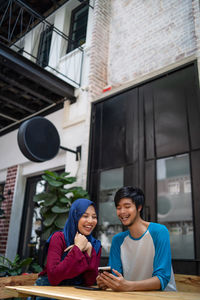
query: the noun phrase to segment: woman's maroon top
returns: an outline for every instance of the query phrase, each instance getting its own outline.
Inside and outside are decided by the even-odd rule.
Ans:
[[[79,248],[75,244],[73,247],[68,253],[65,258],[61,261],[65,248],[66,250],[66,245],[63,232],[60,231],[55,233],[52,237],[49,245],[47,259],[47,263],[43,271],[38,276],[42,276],[47,274],[50,284],[55,286],[62,282],[62,281],[67,279],[71,279],[81,274],[83,275],[84,284],[88,286],[95,284],[98,273],[98,267],[100,262],[101,248],[97,254],[93,247],[92,250],[91,257],[85,252],[81,252]]]

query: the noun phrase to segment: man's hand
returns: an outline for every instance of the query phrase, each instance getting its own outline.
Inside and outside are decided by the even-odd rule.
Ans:
[[[97,276],[96,280],[98,287],[102,289],[102,290],[106,290],[108,287],[104,282],[102,279],[101,274]]]
[[[100,274],[97,278],[99,278],[98,280],[103,287],[103,283],[107,288],[111,288],[114,291],[132,291],[141,290],[139,291],[148,290],[160,290],[161,286],[160,279],[156,276],[143,280],[137,281],[133,281],[125,280],[123,276],[117,271],[113,269],[112,270],[117,276],[117,277],[107,272],[106,271]]]
[[[97,283],[99,287],[103,289],[103,286],[106,286],[106,288],[110,288],[114,291],[128,291],[130,287],[129,282],[130,281],[125,280],[123,276],[117,271],[113,269],[112,270],[117,276],[117,277],[110,273],[106,272],[106,271],[100,274],[97,278]]]
[[[77,232],[74,239],[74,243],[82,252],[85,251],[88,241],[86,237],[83,235]]]

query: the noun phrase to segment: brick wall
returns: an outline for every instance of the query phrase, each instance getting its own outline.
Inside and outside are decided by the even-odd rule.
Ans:
[[[198,56],[199,44],[199,21],[200,17],[199,10],[199,0],[184,0],[180,1],[174,0],[151,0],[147,1],[143,0],[123,0],[125,1],[111,0],[111,22],[108,70],[108,77],[109,83],[113,86],[119,86],[129,81],[135,80],[149,73],[154,72],[171,64],[179,62],[183,59],[193,55]]]
[[[89,140],[90,124],[91,102],[97,97],[102,95],[102,91],[104,87],[108,84],[107,77],[108,79],[107,69],[108,63],[109,43],[110,21],[110,4],[111,0],[95,0],[94,3],[93,20],[92,29],[91,46],[89,52],[89,61],[90,59],[89,68],[88,81],[89,89],[88,98],[89,102],[88,103],[86,116],[87,116],[84,126],[84,136],[82,139],[82,151],[81,168],[81,172],[79,172],[79,181],[81,185],[86,186],[87,177],[88,157]]]
[[[89,76],[90,96],[92,99],[97,96],[102,94],[103,87],[107,85],[107,75],[108,53],[109,42],[110,10],[110,0],[96,0],[95,2],[93,18],[93,25],[90,56],[90,67]]]
[[[5,213],[5,217],[4,219],[0,219],[0,254],[5,255],[8,235],[9,226],[11,211],[13,198],[15,186],[16,179],[18,166],[14,166],[9,168],[8,167],[6,181],[4,189],[4,195],[5,199],[2,203],[2,209],[3,209]]]

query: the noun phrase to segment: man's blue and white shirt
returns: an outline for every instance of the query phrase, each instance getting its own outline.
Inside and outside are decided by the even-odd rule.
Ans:
[[[126,280],[137,281],[147,279],[156,276],[159,278],[162,290],[171,291],[177,290],[171,263],[171,254],[169,234],[167,228],[163,225],[155,223],[150,223],[147,230],[140,238],[136,239],[131,236],[129,231],[122,232],[114,236],[112,240],[111,251],[110,249],[109,265],[123,275]]]

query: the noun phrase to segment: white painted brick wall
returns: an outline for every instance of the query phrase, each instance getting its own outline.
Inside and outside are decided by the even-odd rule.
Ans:
[[[199,45],[199,1],[195,0],[125,0],[121,1],[117,0],[111,0],[111,7],[110,44],[109,46],[108,83],[114,86],[119,86],[126,82],[134,80],[141,76],[145,75],[192,55],[198,55]]]

